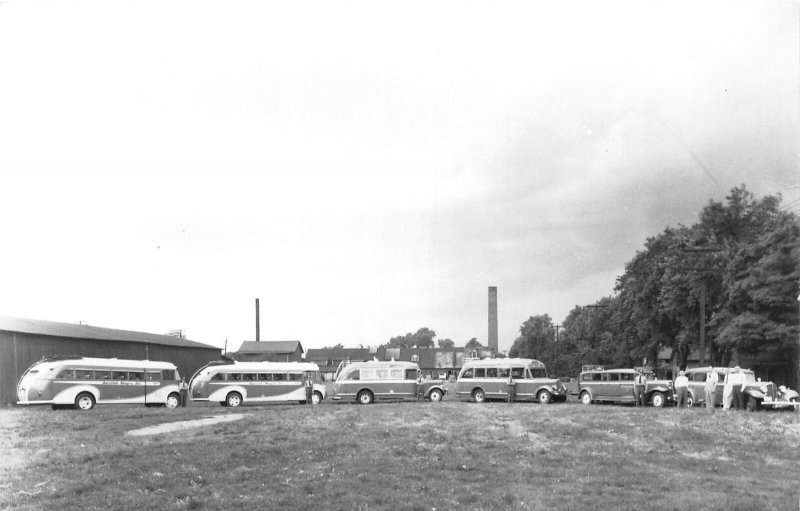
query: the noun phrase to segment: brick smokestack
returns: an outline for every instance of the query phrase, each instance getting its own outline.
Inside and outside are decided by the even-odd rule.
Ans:
[[[255,329],[256,329],[255,334],[255,339],[256,341],[260,341],[260,317],[259,304],[259,300],[257,297],[255,300],[255,311],[256,319],[255,317],[256,322]]]
[[[498,319],[497,296],[497,287],[491,285],[488,289],[488,347],[498,354]]]

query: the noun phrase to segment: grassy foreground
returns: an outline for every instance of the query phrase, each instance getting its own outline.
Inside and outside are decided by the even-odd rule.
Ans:
[[[378,404],[369,406],[325,403],[318,406],[280,405],[227,409],[216,406],[193,406],[176,410],[104,406],[88,412],[42,408],[1,411],[0,509],[224,510],[237,509],[445,510],[450,509],[798,509],[800,501],[800,413],[785,412],[715,412],[575,404],[443,403]],[[245,414],[242,420],[158,435],[134,437],[125,433],[144,426],[230,414]]]

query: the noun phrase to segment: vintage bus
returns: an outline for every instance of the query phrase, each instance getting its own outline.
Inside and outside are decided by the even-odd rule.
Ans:
[[[244,403],[287,402],[296,402],[318,404],[325,398],[325,386],[319,382],[319,368],[315,363],[295,362],[263,362],[213,362],[203,367],[195,373],[189,384],[189,398],[195,401],[219,402],[223,406],[236,407]]]
[[[499,399],[517,401],[536,401],[545,404],[555,401],[566,401],[567,389],[558,379],[549,377],[545,365],[538,360],[518,358],[499,358],[495,359],[485,359],[466,362],[459,373],[456,384],[456,395],[461,399],[470,399],[478,403],[492,399]]]
[[[370,404],[375,401],[394,400],[428,399],[433,402],[441,401],[446,393],[443,380],[421,380],[420,371],[417,363],[401,361],[367,361],[347,364],[339,367],[335,378],[333,399],[339,401],[355,401],[361,404]]]
[[[18,405],[50,404],[54,409],[64,406],[72,406],[80,410],[90,410],[97,404],[131,404],[162,405],[172,409],[180,404],[180,376],[175,364],[159,361],[57,356],[46,357],[29,367],[20,378],[17,389]]]

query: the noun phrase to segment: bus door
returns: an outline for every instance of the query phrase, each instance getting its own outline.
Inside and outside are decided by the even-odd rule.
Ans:
[[[533,376],[528,368],[520,367],[512,367],[511,372],[512,378],[516,385],[516,395],[518,400],[528,400],[533,399],[537,390],[538,383],[534,381]]]

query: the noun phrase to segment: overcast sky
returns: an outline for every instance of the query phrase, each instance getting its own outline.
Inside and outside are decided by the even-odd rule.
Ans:
[[[559,324],[574,306],[590,304],[612,293],[616,278],[647,239],[669,226],[694,224],[701,208],[743,182],[758,196],[781,193],[789,205],[800,198],[800,34],[797,2],[360,2],[0,0],[0,314],[158,333],[181,328],[194,340],[231,349],[255,337],[255,298],[260,298],[262,340],[300,340],[305,347],[375,345],[425,326],[460,346],[473,337],[487,344],[488,286],[498,286],[500,349],[508,349],[528,316],[547,313]]]

